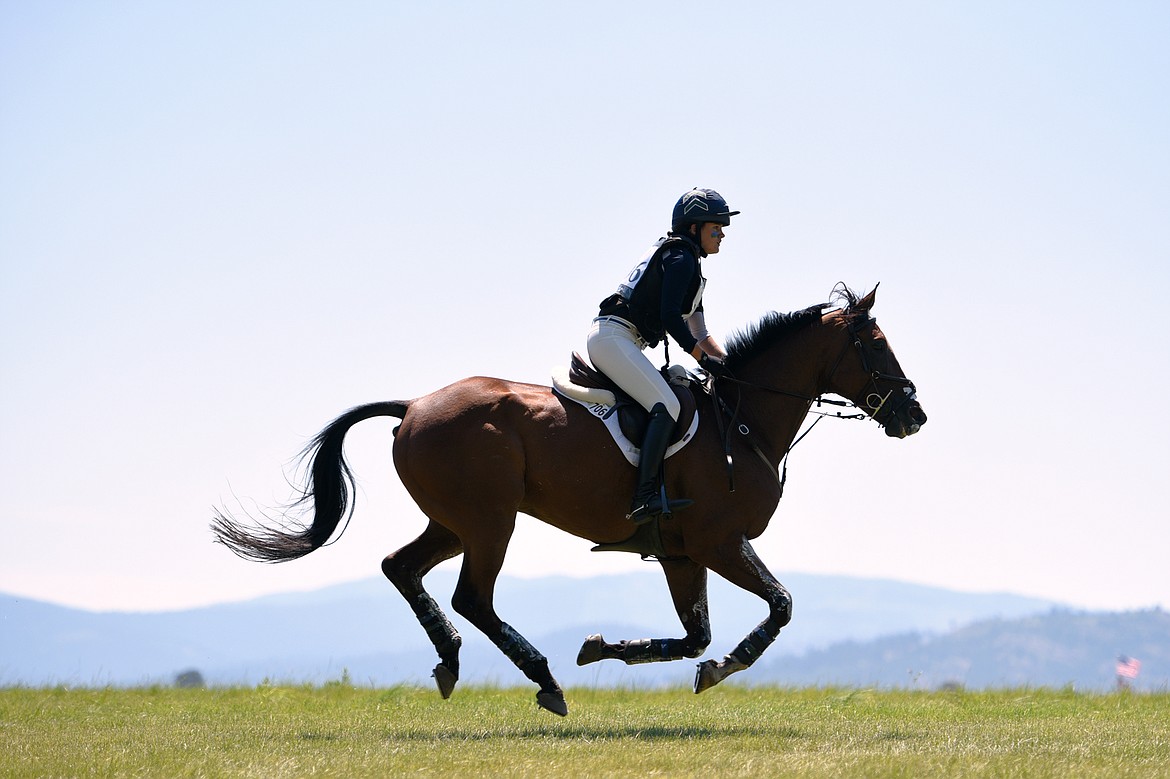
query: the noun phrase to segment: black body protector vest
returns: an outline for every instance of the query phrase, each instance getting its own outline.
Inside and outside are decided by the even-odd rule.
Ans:
[[[706,281],[702,276],[698,249],[693,242],[679,236],[667,236],[655,242],[628,275],[627,280],[620,284],[616,293],[602,301],[599,310],[601,316],[617,316],[632,323],[650,347],[655,347],[666,337],[667,329],[661,317],[664,272],[662,258],[672,250],[688,251],[695,259],[695,269],[682,297],[681,314],[684,319],[702,308],[702,297]]]

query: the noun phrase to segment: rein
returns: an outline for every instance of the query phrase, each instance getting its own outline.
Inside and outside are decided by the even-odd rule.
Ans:
[[[812,406],[826,404],[848,408],[857,406],[849,401],[837,401],[818,396],[811,397],[779,388],[745,381],[731,376],[723,376],[721,380],[801,400],[807,404],[805,416],[812,412],[818,416],[805,431],[797,436],[786,448],[781,458],[781,470],[777,473],[760,447],[750,436],[750,428],[744,423],[735,424],[743,394],[739,392],[735,408],[731,409],[716,391],[716,378],[711,376],[711,391],[721,438],[724,443],[724,450],[727,466],[730,492],[735,492],[734,463],[731,451],[731,433],[732,426],[742,435],[750,448],[776,477],[780,495],[782,499],[787,477],[787,462],[792,449],[803,440],[824,417],[831,416],[842,419],[865,419],[867,415],[863,413],[846,415],[839,412],[832,414],[811,411]],[[847,345],[839,355],[829,375],[830,380],[835,373],[848,349]],[[723,412],[728,415],[731,426],[725,429],[723,423]]]
[[[818,407],[825,404],[849,408],[860,408],[851,402],[827,399],[822,396],[810,397],[779,388],[749,382],[726,375],[721,380],[805,401],[807,405],[805,416],[812,412],[818,418],[786,448],[782,457],[782,471],[777,473],[760,447],[751,437],[750,427],[742,422],[736,424],[743,393],[738,393],[735,407],[731,409],[716,391],[716,376],[710,375],[709,384],[720,438],[723,442],[730,492],[735,492],[734,460],[732,454],[732,442],[731,433],[733,429],[742,435],[748,445],[767,467],[768,471],[776,475],[779,491],[782,499],[787,477],[787,461],[792,449],[807,436],[822,418],[829,417],[852,420],[867,418],[865,413],[852,414],[815,412],[810,410],[814,402]],[[848,344],[839,355],[829,376],[833,376],[848,349]],[[666,366],[670,364],[669,351],[669,340],[664,342]],[[859,338],[854,331],[854,344],[860,346]],[[728,417],[729,427],[724,425],[724,413]]]
[[[781,459],[782,470],[777,472],[759,445],[752,439],[750,426],[743,422],[736,423],[740,413],[739,409],[743,396],[738,393],[735,408],[730,407],[715,389],[714,377],[712,377],[711,391],[720,438],[723,442],[729,482],[729,492],[735,492],[734,461],[732,454],[732,431],[738,432],[753,451],[776,477],[781,498],[787,478],[787,461],[791,452],[816,426],[822,419],[828,417],[847,420],[862,420],[868,418],[866,413],[846,414],[841,412],[831,413],[810,410],[814,404],[818,406],[825,404],[849,408],[859,408],[851,402],[828,399],[821,396],[809,397],[788,391],[723,376],[722,381],[729,381],[740,385],[759,389],[805,401],[809,404],[805,415],[814,414],[817,418],[786,447]],[[724,419],[726,414],[729,424],[725,426]]]
[[[877,380],[882,379],[902,383],[911,388],[906,401],[913,397],[913,383],[906,379],[870,370],[860,335],[860,327],[850,323],[849,331],[852,338],[842,349],[828,375],[826,384],[831,381],[851,345],[857,349],[864,369],[869,376],[876,392],[868,394],[867,399],[876,397],[880,400],[869,415],[852,401],[827,399],[823,395],[808,396],[783,389],[746,381],[730,376],[722,376],[719,380],[801,400],[807,404],[805,416],[812,412],[818,417],[787,446],[781,458],[781,470],[777,472],[758,444],[752,439],[750,427],[742,422],[736,424],[743,393],[738,393],[735,407],[731,408],[716,391],[716,377],[711,376],[710,385],[720,437],[724,444],[724,452],[727,466],[730,492],[735,492],[734,464],[731,433],[733,429],[740,433],[753,451],[776,477],[781,499],[787,479],[787,462],[791,452],[816,426],[825,417],[853,420],[862,420],[871,416],[876,420],[893,390],[883,397],[877,391]],[[819,407],[823,404],[857,409],[862,413],[850,414],[811,411],[814,404]],[[725,427],[723,417],[725,413],[731,425]],[[889,412],[896,413],[896,408]]]

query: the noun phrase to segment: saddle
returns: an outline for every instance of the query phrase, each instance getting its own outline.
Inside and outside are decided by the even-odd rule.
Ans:
[[[621,433],[638,448],[642,445],[650,413],[607,376],[595,368],[577,352],[573,351],[568,374],[569,383],[573,386],[612,393],[613,401],[608,404],[611,408],[609,414],[616,413]],[[677,373],[668,373],[667,380],[680,403],[680,414],[672,432],[671,442],[672,446],[690,439],[688,433],[693,434],[692,428],[697,410],[696,402],[687,373],[681,366],[671,366],[671,370],[677,369]],[[572,390],[556,382],[557,389],[567,394]],[[604,396],[593,395],[595,401]],[[668,450],[667,456],[672,455],[675,450]]]
[[[638,465],[650,413],[607,376],[596,369],[577,353],[573,351],[569,368],[553,370],[553,388],[558,394],[581,405],[603,422],[622,453],[632,465]],[[665,454],[666,459],[692,441],[698,426],[697,402],[691,387],[704,385],[681,366],[673,365],[664,371],[667,381],[680,403],[679,419],[673,429],[671,441]],[[662,560],[669,559],[665,555],[661,538],[661,516],[655,516],[652,521],[638,525],[630,537],[621,542],[598,544],[591,551],[619,551],[637,553],[645,559],[653,557]]]

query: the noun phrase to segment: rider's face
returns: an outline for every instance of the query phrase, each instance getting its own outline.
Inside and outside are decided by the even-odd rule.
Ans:
[[[699,234],[700,244],[704,252],[708,254],[714,254],[719,252],[721,242],[724,236],[722,226],[717,223],[711,222],[706,222],[698,226]]]

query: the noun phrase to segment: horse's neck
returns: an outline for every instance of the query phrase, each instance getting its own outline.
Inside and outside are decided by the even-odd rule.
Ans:
[[[783,457],[797,435],[810,407],[811,401],[822,393],[824,388],[820,386],[826,371],[826,356],[831,349],[818,338],[807,338],[795,343],[777,347],[776,353],[760,360],[758,366],[749,366],[742,377],[744,381],[764,389],[750,389],[744,399],[744,412],[751,417],[756,429],[762,431],[772,458],[778,460]]]

